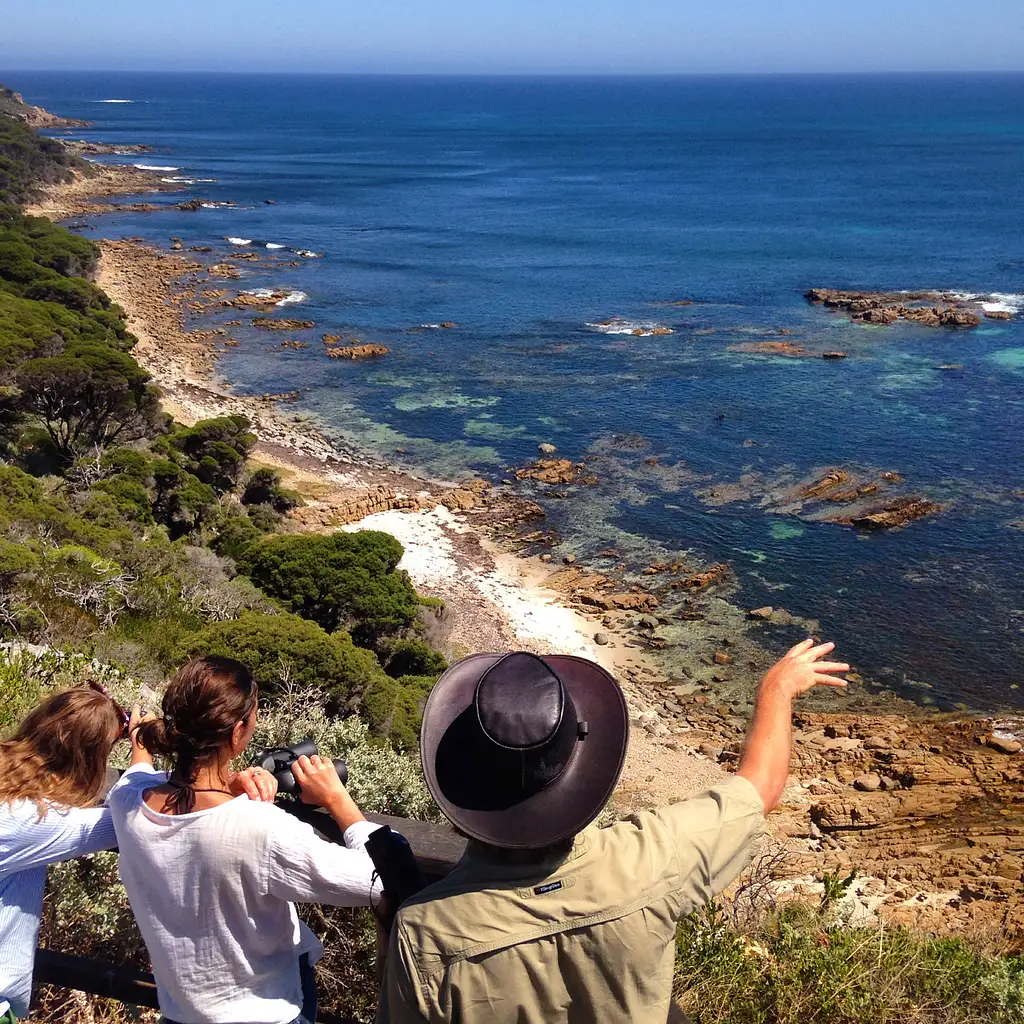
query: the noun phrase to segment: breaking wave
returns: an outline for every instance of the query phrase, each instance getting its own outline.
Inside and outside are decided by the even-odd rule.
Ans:
[[[1024,294],[1010,293],[978,293],[954,292],[953,294],[956,298],[966,301],[978,302],[985,312],[996,312],[1017,313],[1024,312]]]
[[[275,304],[278,306],[283,306],[300,303],[306,300],[308,297],[306,293],[300,290],[294,290]]]
[[[587,322],[585,326],[601,333],[613,335],[624,335],[645,336],[674,334],[672,329],[653,321],[636,321],[618,317],[613,317],[607,320],[598,322]]]
[[[247,246],[252,244],[252,239],[231,236],[227,236],[226,241],[233,245],[240,246]]]
[[[137,163],[133,166],[143,170],[158,171],[171,172],[180,170],[180,167],[174,166],[151,165],[142,163]]]

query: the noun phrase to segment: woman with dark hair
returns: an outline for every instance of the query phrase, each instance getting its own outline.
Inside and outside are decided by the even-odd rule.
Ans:
[[[109,810],[97,805],[105,781],[108,756],[116,741],[123,737],[133,722],[98,683],[61,692],[35,706],[8,741],[0,742],[0,1021],[27,1014],[31,995],[33,962],[39,929],[47,865],[114,847],[116,840]]]
[[[379,894],[372,862],[362,848],[376,826],[366,822],[339,779],[332,761],[302,756],[293,768],[304,802],[325,807],[344,832],[345,847],[323,841],[312,828],[273,805],[277,782],[264,769],[249,769],[261,799],[234,796],[230,763],[246,749],[255,728],[259,694],[249,669],[233,659],[206,656],[189,662],[174,676],[163,698],[162,717],[143,720],[137,734],[139,745],[166,761],[169,772],[155,772],[150,763],[129,771],[109,796],[120,853],[120,873],[151,958],[162,1014],[172,1024],[235,1024],[312,1024],[317,1006],[311,965],[324,952],[318,940],[298,918],[293,901],[367,907]]]

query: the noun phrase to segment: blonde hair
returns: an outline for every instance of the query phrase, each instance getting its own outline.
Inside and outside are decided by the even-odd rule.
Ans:
[[[61,692],[40,703],[27,715],[11,738],[0,744],[0,803],[24,799],[36,801],[42,817],[50,803],[74,807],[87,806],[96,802],[104,784],[108,757],[123,728],[121,713],[109,697],[92,689],[76,688]]]

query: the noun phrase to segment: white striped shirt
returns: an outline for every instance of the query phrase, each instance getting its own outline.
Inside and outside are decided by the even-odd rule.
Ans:
[[[17,1016],[27,1015],[31,996],[33,963],[40,925],[47,865],[116,847],[116,838],[109,811],[105,808],[67,808],[50,805],[42,820],[35,801],[18,800],[11,804],[0,802],[0,1015],[9,1006]]]

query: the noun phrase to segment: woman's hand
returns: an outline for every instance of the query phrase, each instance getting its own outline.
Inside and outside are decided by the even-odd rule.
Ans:
[[[343,830],[355,822],[364,820],[363,815],[340,780],[332,760],[315,755],[311,757],[302,755],[292,764],[291,770],[300,788],[300,799],[304,803],[325,808]]]
[[[254,766],[232,775],[229,785],[230,792],[236,796],[245,794],[251,801],[272,803],[276,797],[278,789],[278,782],[272,773],[261,767]]]
[[[828,662],[819,660],[834,650],[835,644],[830,641],[816,646],[813,638],[808,638],[788,651],[765,675],[761,683],[762,690],[766,692],[779,692],[793,699],[817,685],[845,687],[848,683],[838,675],[849,671],[850,665],[842,662]]]
[[[131,766],[142,763],[152,765],[153,761],[152,756],[141,744],[138,733],[139,727],[142,723],[157,718],[152,712],[143,714],[140,702],[135,702],[132,707],[128,725],[128,736],[131,747]]]

